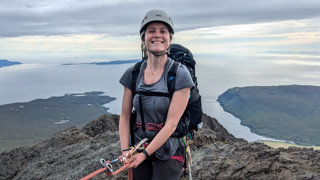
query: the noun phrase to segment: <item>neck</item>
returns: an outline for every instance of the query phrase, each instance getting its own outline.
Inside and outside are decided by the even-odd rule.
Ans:
[[[163,69],[166,62],[168,58],[167,54],[165,54],[161,56],[156,56],[151,53],[149,53],[148,56],[147,68],[150,70],[156,70]]]

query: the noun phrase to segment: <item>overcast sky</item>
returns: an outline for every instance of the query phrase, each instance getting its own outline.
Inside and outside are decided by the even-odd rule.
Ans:
[[[32,58],[32,55],[39,55],[55,57],[59,55],[66,56],[72,54],[76,57],[107,57],[112,54],[123,54],[124,51],[133,54],[137,54],[139,47],[138,31],[142,19],[146,12],[152,9],[163,9],[171,15],[177,31],[176,41],[192,45],[196,52],[207,53],[207,51],[196,49],[198,47],[208,47],[223,51],[223,44],[237,46],[241,43],[247,47],[253,47],[257,44],[246,44],[254,38],[262,43],[266,41],[261,39],[276,33],[268,41],[272,40],[278,44],[280,39],[287,39],[291,37],[310,42],[311,38],[309,33],[316,38],[312,43],[305,45],[311,49],[295,49],[299,52],[303,51],[319,53],[315,46],[319,45],[319,36],[320,0],[188,0],[163,0],[159,1],[151,0],[92,0],[88,1],[72,0],[0,0],[0,59],[7,58]],[[264,49],[271,52],[293,50],[286,48],[280,47],[276,49]],[[245,51],[254,51],[246,47]],[[193,35],[197,32],[198,36]]]
[[[72,0],[0,0],[0,23],[1,25],[0,36],[5,37],[10,37],[30,35],[56,35],[71,34],[94,33],[100,33],[110,35],[132,35],[136,34],[143,16],[148,10],[157,8],[166,10],[172,17],[176,25],[176,30],[183,30],[223,25],[266,22],[275,21],[305,19],[320,16],[320,0],[212,0],[163,0],[159,1],[149,0],[92,0],[88,1]]]

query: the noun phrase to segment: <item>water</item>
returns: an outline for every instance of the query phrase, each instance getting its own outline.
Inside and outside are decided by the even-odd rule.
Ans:
[[[229,88],[233,87],[254,86],[265,86],[288,85],[292,84],[315,85],[320,85],[320,70],[319,66],[286,65],[286,66],[269,61],[256,60],[242,61],[238,63],[234,61],[230,62],[227,62],[223,60],[213,63],[208,60],[203,63],[198,64],[199,89],[201,90],[203,98],[203,108],[204,112],[211,116],[216,118],[228,131],[236,137],[245,139],[249,142],[263,140],[267,140],[280,141],[273,139],[253,134],[248,127],[240,125],[241,121],[229,113],[224,111],[217,100],[219,95],[220,95]]]
[[[61,96],[67,93],[79,93],[91,91],[104,91],[107,95],[115,97],[121,97],[122,93],[121,86],[118,81],[122,73],[129,65],[98,66],[96,65],[80,65],[74,66],[52,65],[26,64],[28,65],[14,66],[0,69],[0,104],[4,104],[16,102],[24,102],[39,98],[47,98],[53,96]]]
[[[18,102],[24,102],[39,98],[48,98],[52,96],[61,96],[67,93],[79,93],[93,91],[103,91],[107,95],[118,98],[106,105],[111,113],[120,114],[123,88],[118,81],[123,73],[131,64],[98,66],[96,65],[79,65],[69,66],[55,65],[33,64],[22,65],[0,68],[0,104],[4,104]],[[223,110],[217,101],[218,96],[229,88],[237,86],[240,87],[244,86],[261,85],[265,86],[270,85],[305,84],[316,85],[320,85],[320,69],[318,66],[284,65],[278,64],[271,61],[255,61],[245,60],[239,61],[214,59],[216,60],[203,59],[197,63],[197,73],[199,85],[203,100],[203,109],[205,113],[217,119],[230,133],[239,138],[243,138],[249,141],[266,140],[271,140],[271,139],[251,133],[249,128],[241,125],[239,120]]]

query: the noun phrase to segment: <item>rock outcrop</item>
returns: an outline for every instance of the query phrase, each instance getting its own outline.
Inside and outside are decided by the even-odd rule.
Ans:
[[[195,133],[195,138],[189,141],[193,158],[193,162],[192,169],[193,179],[259,179],[263,180],[276,179],[320,179],[320,151],[315,151],[312,149],[290,148],[286,149],[281,148],[275,149],[269,147],[261,143],[249,143],[242,139],[238,139],[228,133],[226,129],[221,126],[216,119],[203,115],[204,127],[203,129]],[[120,151],[120,146],[118,132],[118,115],[104,115],[88,124],[80,130],[74,127],[68,129],[57,133],[50,139],[31,147],[22,147],[1,153],[0,158],[0,179],[72,179],[78,179],[102,167],[99,162],[99,158],[113,159],[119,155]],[[97,175],[94,179],[127,179],[126,172],[123,172],[114,177],[109,177],[104,174]]]

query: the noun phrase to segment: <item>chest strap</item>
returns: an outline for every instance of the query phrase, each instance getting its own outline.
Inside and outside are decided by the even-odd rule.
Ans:
[[[172,96],[168,93],[160,92],[144,91],[136,91],[136,94],[139,94],[139,104],[141,120],[141,126],[143,131],[145,131],[146,130],[144,116],[143,109],[142,96],[159,96],[166,97],[170,97]]]

